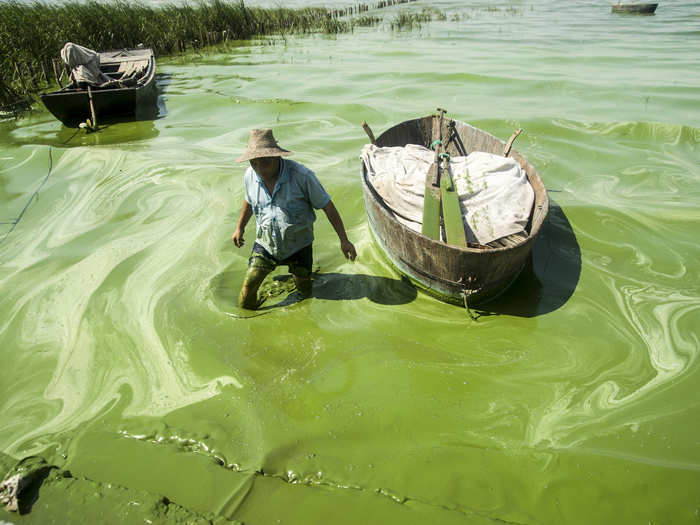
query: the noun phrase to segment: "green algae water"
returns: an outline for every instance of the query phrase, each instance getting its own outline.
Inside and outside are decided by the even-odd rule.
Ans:
[[[447,0],[403,6],[407,13],[435,6],[447,16],[404,32],[389,29],[398,9],[381,10],[385,24],[338,36],[274,37],[158,60],[161,117],[153,121],[114,123],[91,135],[64,128],[42,108],[22,120],[0,122],[0,462],[6,471],[21,458],[37,455],[56,467],[46,478],[29,514],[0,513],[0,521],[12,523],[269,523],[680,524],[700,521],[700,429],[698,352],[700,343],[700,250],[697,243],[700,170],[700,5],[696,2],[661,2],[655,16],[613,16],[607,2],[465,3]],[[525,130],[514,145],[540,171],[553,205],[529,264],[509,292],[472,321],[464,309],[444,304],[415,290],[392,270],[371,238],[362,202],[359,151],[367,141],[360,124],[364,118],[377,134],[399,122],[433,113],[441,105],[452,116],[505,139],[519,126]],[[333,197],[359,254],[355,264],[343,259],[336,235],[322,213],[316,224],[314,298],[297,304],[286,297],[292,288],[283,268],[263,286],[270,299],[254,318],[235,306],[255,231],[251,220],[243,250],[230,243],[241,204],[244,166],[234,164],[253,127],[272,127],[280,144],[315,171]]]

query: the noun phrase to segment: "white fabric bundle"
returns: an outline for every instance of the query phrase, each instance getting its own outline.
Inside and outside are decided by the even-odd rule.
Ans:
[[[459,197],[463,220],[468,242],[483,244],[517,233],[524,233],[534,201],[534,192],[524,171],[514,159],[484,152],[473,152],[465,157],[451,157],[450,169]],[[405,147],[390,147],[382,148],[368,143],[363,149],[361,157],[367,168],[369,181],[401,223],[416,231],[421,231],[426,174],[434,159],[434,152],[422,146],[409,144]]]
[[[94,86],[98,86],[110,81],[111,79],[104,74],[100,69],[100,58],[98,53],[83,46],[69,42],[65,44],[61,51],[61,56],[63,60],[71,69],[73,77],[76,82],[84,82]]]

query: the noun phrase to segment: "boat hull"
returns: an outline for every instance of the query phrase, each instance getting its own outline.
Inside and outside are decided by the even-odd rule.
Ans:
[[[368,181],[366,166],[362,164],[362,179],[363,195],[369,226],[377,243],[386,257],[399,272],[407,277],[422,290],[448,303],[476,305],[485,303],[497,297],[511,285],[526,263],[547,213],[549,202],[545,188],[534,167],[516,152],[512,151],[510,155],[517,160],[525,171],[535,193],[535,200],[528,230],[527,238],[510,246],[498,248],[463,248],[449,245],[432,239],[403,225],[395,217]],[[399,124],[388,130],[376,139],[377,146],[404,146],[408,144],[419,144],[428,147],[432,140],[432,131],[435,117],[431,116]],[[452,123],[466,151],[484,151],[497,154],[503,154],[504,142],[480,130],[462,122],[444,119],[443,137],[448,136]],[[446,148],[451,155],[464,154],[453,141]]]
[[[612,13],[627,14],[654,14],[657,7],[658,7],[658,3],[649,3],[645,4],[615,4],[611,6]]]
[[[141,83],[135,86],[120,88],[98,89],[92,89],[93,104],[98,122],[118,118],[129,118],[138,117],[141,108],[155,106],[157,98],[155,79],[155,61],[151,53],[149,57],[149,65]],[[63,89],[41,95],[41,100],[49,111],[67,127],[76,127],[91,117],[91,111],[88,91],[84,89]],[[145,50],[138,50],[141,55]]]

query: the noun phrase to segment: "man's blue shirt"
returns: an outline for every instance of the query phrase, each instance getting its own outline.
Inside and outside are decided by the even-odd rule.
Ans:
[[[272,195],[256,172],[249,166],[244,175],[245,199],[252,207],[256,222],[256,242],[262,246],[276,259],[281,261],[314,241],[313,224],[316,219],[315,209],[322,209],[332,200],[313,172],[301,164],[291,160],[280,158],[280,174]]]

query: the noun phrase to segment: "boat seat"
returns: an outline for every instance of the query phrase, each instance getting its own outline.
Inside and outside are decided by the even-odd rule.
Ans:
[[[125,78],[139,74],[147,68],[149,61],[147,60],[142,60],[140,61],[124,61],[120,63],[117,73],[121,73],[121,78]]]

